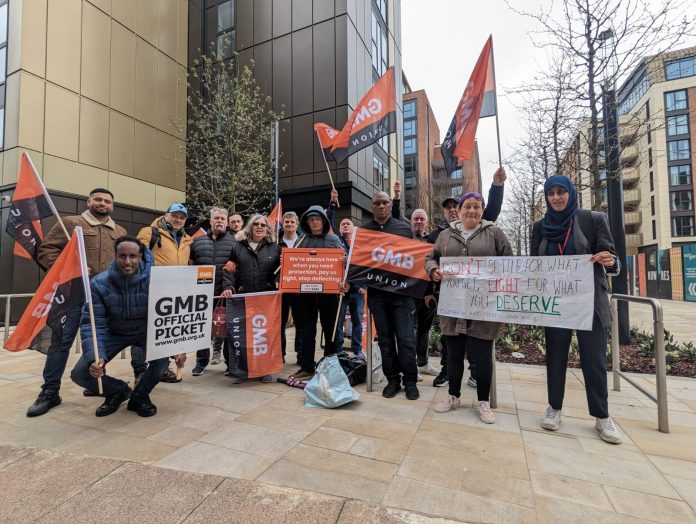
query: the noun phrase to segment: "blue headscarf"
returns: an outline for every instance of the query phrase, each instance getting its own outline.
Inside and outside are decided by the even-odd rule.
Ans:
[[[577,195],[576,191],[570,179],[561,175],[555,175],[548,178],[544,185],[544,193],[547,209],[546,213],[542,221],[542,235],[547,241],[554,242],[560,242],[564,239],[573,218],[578,212]],[[554,210],[549,202],[547,194],[553,186],[559,186],[567,190],[569,196],[567,205],[564,210],[559,212]]]

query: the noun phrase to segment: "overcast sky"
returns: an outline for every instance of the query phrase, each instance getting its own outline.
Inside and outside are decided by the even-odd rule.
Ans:
[[[442,135],[446,132],[475,63],[488,36],[493,34],[493,40],[498,96],[499,121],[503,159],[512,152],[515,142],[523,135],[512,100],[504,92],[533,80],[536,71],[546,62],[544,52],[534,47],[528,33],[537,28],[531,19],[517,15],[509,9],[503,0],[472,1],[468,0],[402,0],[402,62],[404,72],[413,90],[425,89],[432,106]],[[495,117],[480,120],[477,130],[484,192],[490,184],[493,172],[498,165],[495,126]],[[531,10],[539,3],[525,0],[514,2]],[[683,47],[695,44],[686,42]]]

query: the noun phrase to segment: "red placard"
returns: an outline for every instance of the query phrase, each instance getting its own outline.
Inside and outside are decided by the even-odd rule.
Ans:
[[[339,294],[340,283],[344,278],[344,267],[343,260],[345,253],[343,249],[337,248],[290,248],[282,250],[281,267],[280,291],[284,293],[316,293]]]

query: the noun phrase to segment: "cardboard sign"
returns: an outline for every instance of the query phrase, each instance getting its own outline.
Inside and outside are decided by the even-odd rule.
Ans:
[[[567,256],[521,257],[444,257],[440,259],[440,268],[444,276],[441,284],[438,315],[477,320],[535,325],[585,330],[591,330],[594,312],[594,274],[589,255]]]
[[[148,303],[147,357],[148,361],[207,348],[210,346],[213,310],[214,280],[215,266],[158,266],[151,269]]]
[[[339,294],[340,283],[343,279],[344,266],[341,260],[345,255],[344,250],[339,248],[294,248],[282,250],[280,289],[281,293],[316,293]]]

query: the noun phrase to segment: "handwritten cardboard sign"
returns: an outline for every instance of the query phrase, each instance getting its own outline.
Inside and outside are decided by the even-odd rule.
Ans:
[[[280,291],[284,293],[317,293],[338,294],[340,283],[343,279],[344,266],[342,260],[345,255],[344,250],[339,248],[293,248],[282,250],[281,267]]]
[[[590,255],[571,256],[519,257],[444,257],[440,259],[440,267],[444,276],[441,284],[438,314],[446,316],[478,320],[591,330],[594,311],[594,275]]]

